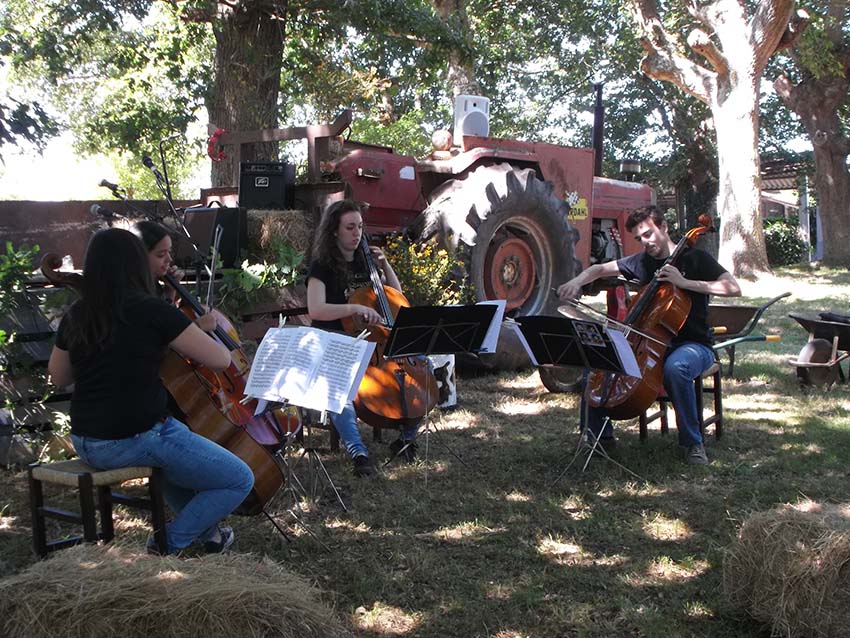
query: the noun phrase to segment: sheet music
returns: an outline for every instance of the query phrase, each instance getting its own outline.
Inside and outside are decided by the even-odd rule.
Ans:
[[[492,321],[489,325],[480,349],[478,353],[492,353],[496,352],[498,340],[506,306],[506,300],[501,299],[499,300],[488,300],[479,302],[475,305],[495,305],[497,308]]]
[[[596,321],[550,316],[529,316],[517,318],[517,327],[512,326],[535,365],[574,366],[613,371],[637,377],[641,374],[631,347],[624,333]],[[523,329],[528,331],[527,337]]]
[[[624,333],[616,329],[606,327],[605,330],[616,350],[616,352],[625,373],[626,374],[633,377],[641,377],[641,372],[636,360],[634,353]]]
[[[325,410],[337,413],[341,412],[347,401],[355,396],[376,344],[343,335],[324,331],[315,328],[299,327],[269,329],[257,351],[245,389],[247,395],[270,401],[287,401],[291,404],[320,411]]]

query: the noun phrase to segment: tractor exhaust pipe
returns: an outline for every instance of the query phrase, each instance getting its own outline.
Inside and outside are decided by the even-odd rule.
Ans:
[[[603,83],[593,83],[595,94],[594,121],[592,135],[592,146],[594,150],[594,176],[602,176],[603,145],[604,125],[604,109],[602,101],[602,93]]]

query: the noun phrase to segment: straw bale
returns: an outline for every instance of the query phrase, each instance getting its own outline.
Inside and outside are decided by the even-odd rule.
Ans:
[[[305,257],[309,256],[310,249],[315,231],[314,219],[308,212],[301,210],[271,210],[249,209],[247,213],[247,250],[251,256],[271,263],[276,258],[272,251],[272,240],[280,239],[288,243],[296,250],[303,253]]]
[[[850,622],[850,505],[830,505],[804,501],[794,505],[787,504],[770,511],[754,514],[744,522],[736,540],[726,552],[723,567],[724,591],[732,606],[769,625],[772,635],[789,637],[800,636],[826,637],[847,635]]]
[[[351,635],[333,611],[319,602],[319,592],[304,580],[271,560],[246,555],[226,554],[190,559],[150,556],[114,545],[82,545],[60,551],[14,576],[0,580],[0,635],[56,638],[167,637],[226,636],[230,637],[337,638]]]

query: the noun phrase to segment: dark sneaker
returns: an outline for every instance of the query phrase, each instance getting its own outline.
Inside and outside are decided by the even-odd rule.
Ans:
[[[206,541],[204,544],[204,549],[207,554],[221,553],[228,551],[232,546],[235,539],[235,535],[233,529],[229,527],[219,527],[219,531],[221,539],[218,541]]]
[[[399,438],[390,444],[389,449],[393,458],[399,456],[408,463],[411,463],[415,461],[417,454],[417,445],[415,441],[407,442]]]
[[[688,446],[685,458],[686,463],[690,465],[707,465],[709,461],[703,445],[701,443]]]
[[[362,454],[354,457],[353,460],[353,472],[355,476],[364,477],[372,475],[374,471],[374,469],[368,457]]]

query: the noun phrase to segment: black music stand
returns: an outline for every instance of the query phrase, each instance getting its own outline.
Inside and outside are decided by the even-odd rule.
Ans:
[[[384,356],[389,359],[410,356],[428,356],[434,354],[454,354],[482,352],[485,338],[498,310],[498,306],[493,304],[477,304],[460,306],[421,306],[413,308],[401,307],[394,321],[393,327],[388,338]],[[425,424],[424,431],[426,439],[426,460],[428,455],[428,444],[431,428],[438,434],[437,426],[429,421],[426,414],[423,420]],[[450,453],[466,466],[465,461],[447,444],[443,443]],[[409,443],[398,450],[397,457],[411,444]],[[429,396],[426,400],[426,406],[429,401]]]
[[[585,382],[589,369],[599,369],[622,374],[639,372],[633,353],[623,334],[609,332],[603,323],[591,320],[556,316],[529,316],[516,319],[523,340],[535,365],[566,366],[585,368]],[[556,484],[584,451],[588,452],[581,472],[586,470],[593,455],[597,454],[640,480],[644,479],[611,457],[600,444],[601,435],[610,418],[606,416],[606,421],[596,435],[586,432],[588,406],[582,392],[580,422],[580,436],[571,460],[551,484]]]

